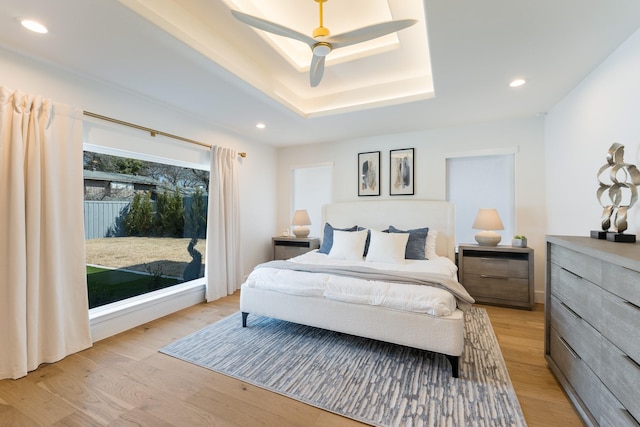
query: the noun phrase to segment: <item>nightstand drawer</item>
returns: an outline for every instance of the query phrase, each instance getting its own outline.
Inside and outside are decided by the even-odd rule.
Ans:
[[[529,302],[530,296],[529,283],[528,279],[508,278],[465,273],[462,282],[467,291],[475,298],[488,298],[508,301]]]
[[[518,278],[528,279],[529,274],[529,263],[527,259],[523,260],[506,258],[492,257],[479,257],[466,255],[465,262],[465,274],[475,274],[487,276],[501,277]]]

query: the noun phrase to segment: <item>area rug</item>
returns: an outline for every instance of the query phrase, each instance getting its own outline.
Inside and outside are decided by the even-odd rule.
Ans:
[[[466,313],[465,328],[465,349],[460,361],[460,378],[452,378],[449,362],[443,355],[258,316],[250,315],[247,328],[241,328],[241,316],[239,312],[160,349],[163,353],[334,413],[376,426],[526,426],[525,421],[486,310],[475,307]]]

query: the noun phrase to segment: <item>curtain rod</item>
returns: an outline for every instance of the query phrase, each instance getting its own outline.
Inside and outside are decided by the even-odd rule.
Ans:
[[[144,131],[149,132],[152,137],[159,135],[187,142],[206,147],[211,148],[211,145],[202,142],[171,134],[138,125],[116,119],[90,112],[84,110],[84,115],[117,124],[126,126],[140,130]],[[243,158],[247,156],[246,152],[239,152],[238,155]]]

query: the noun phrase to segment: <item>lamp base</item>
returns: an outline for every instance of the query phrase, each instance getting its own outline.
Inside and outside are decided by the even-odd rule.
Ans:
[[[310,231],[309,227],[303,226],[296,226],[293,231],[294,235],[298,238],[305,238],[309,236],[310,232]]]
[[[493,231],[488,230],[484,230],[479,232],[475,235],[475,239],[477,243],[481,246],[497,246],[501,239],[501,235]]]

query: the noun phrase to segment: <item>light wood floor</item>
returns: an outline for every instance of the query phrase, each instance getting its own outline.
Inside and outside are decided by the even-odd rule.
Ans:
[[[198,305],[96,343],[92,348],[66,358],[61,362],[42,366],[21,380],[0,380],[0,426],[177,426],[355,426],[361,424],[158,353],[158,348],[199,329],[238,310],[239,294],[211,303]],[[486,306],[527,421],[529,426],[582,426],[574,410],[547,367],[543,357],[543,308],[539,305],[533,312]]]

